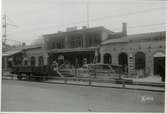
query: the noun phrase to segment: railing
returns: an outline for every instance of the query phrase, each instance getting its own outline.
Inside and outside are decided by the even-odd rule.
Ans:
[[[57,77],[51,77],[53,76],[50,77],[51,79],[62,80],[64,84],[66,84],[70,81],[74,81],[87,82],[87,85],[91,86],[92,84],[92,82],[98,82],[111,83],[115,84],[118,83],[122,84],[122,87],[125,88],[126,88],[127,81],[123,79],[109,79],[111,80],[104,79],[100,79],[90,78],[86,78],[72,77],[63,77],[65,78]]]

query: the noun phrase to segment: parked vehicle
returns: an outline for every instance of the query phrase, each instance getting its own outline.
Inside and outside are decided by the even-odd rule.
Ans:
[[[47,79],[49,75],[54,75],[58,74],[54,71],[52,66],[37,66],[39,67],[33,66],[16,66],[12,68],[12,72],[10,73],[15,74],[16,74],[18,79],[20,80],[24,78],[28,79],[28,80],[32,79],[32,78],[36,80],[40,80]]]
[[[74,68],[67,68],[63,66],[65,65],[59,66],[59,67],[53,64],[53,65],[37,66],[17,66],[13,67],[11,73],[17,75],[17,77],[19,80],[24,79],[30,80],[33,79],[40,81],[43,80],[50,79],[58,77],[64,78],[65,77],[74,77],[76,74],[76,69]]]
[[[108,79],[112,78],[121,79],[122,67],[118,65],[100,64],[86,64],[79,68],[70,68],[65,66],[67,65],[62,65],[58,67],[60,68],[55,68],[58,70],[55,70],[54,65],[38,66],[17,66],[13,67],[11,74],[16,74],[18,79],[20,80],[23,79],[32,80],[30,79],[40,80],[38,81],[45,80],[50,78],[59,77],[79,77],[99,79]]]

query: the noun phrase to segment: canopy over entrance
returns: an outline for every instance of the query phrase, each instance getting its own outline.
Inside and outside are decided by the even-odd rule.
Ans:
[[[93,63],[95,52],[96,51],[78,51],[74,52],[65,52],[53,53],[49,53],[49,63],[52,64],[52,62],[56,60],[60,66],[61,63],[62,64],[67,64],[74,67],[81,67],[82,65],[87,63],[88,64]]]

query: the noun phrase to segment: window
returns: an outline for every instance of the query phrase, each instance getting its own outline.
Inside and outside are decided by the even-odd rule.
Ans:
[[[104,64],[111,64],[112,62],[112,57],[109,53],[105,53],[107,54],[104,54],[103,58]]]
[[[90,47],[93,46],[98,46],[96,45],[100,44],[100,35],[97,33],[89,33],[88,35],[87,33],[86,40],[86,46]]]
[[[31,59],[31,66],[35,66],[36,62],[35,59],[36,58],[32,56]]]
[[[135,55],[135,69],[145,69],[145,54],[142,52],[137,52]]]
[[[64,38],[62,37],[56,40],[56,48],[61,49],[65,47],[64,42]]]
[[[44,64],[43,57],[41,56],[40,55],[38,59],[39,63],[38,61],[39,65],[39,66],[43,66]]]
[[[71,38],[71,48],[75,48],[82,47],[82,38],[79,36],[74,36],[72,37]]]
[[[94,38],[93,36],[94,41],[93,39],[94,46],[98,46],[96,45],[100,44],[100,40],[98,39],[100,39],[98,34],[94,34]]]
[[[51,42],[50,46],[51,44],[50,48],[51,46],[51,49],[56,49],[54,48],[60,49],[65,47],[64,41],[64,37],[59,37],[61,38],[55,38],[55,40]]]
[[[51,49],[54,49],[55,47],[55,42],[52,42],[51,45]]]
[[[12,68],[12,62],[10,61],[8,61],[7,67],[10,68]]]
[[[24,62],[25,67],[26,66],[28,65],[28,61],[26,59]]]

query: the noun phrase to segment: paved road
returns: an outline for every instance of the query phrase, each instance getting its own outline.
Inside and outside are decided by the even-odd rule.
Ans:
[[[53,111],[55,112],[60,111],[65,111],[63,112],[69,111],[82,112],[82,111],[86,112],[90,111],[97,112],[163,112],[164,110],[164,93],[162,92],[157,92],[130,90],[125,89],[107,88],[96,87],[82,86],[71,85],[55,84],[41,83],[10,80],[3,80],[2,83],[2,111],[42,111],[48,112]]]

